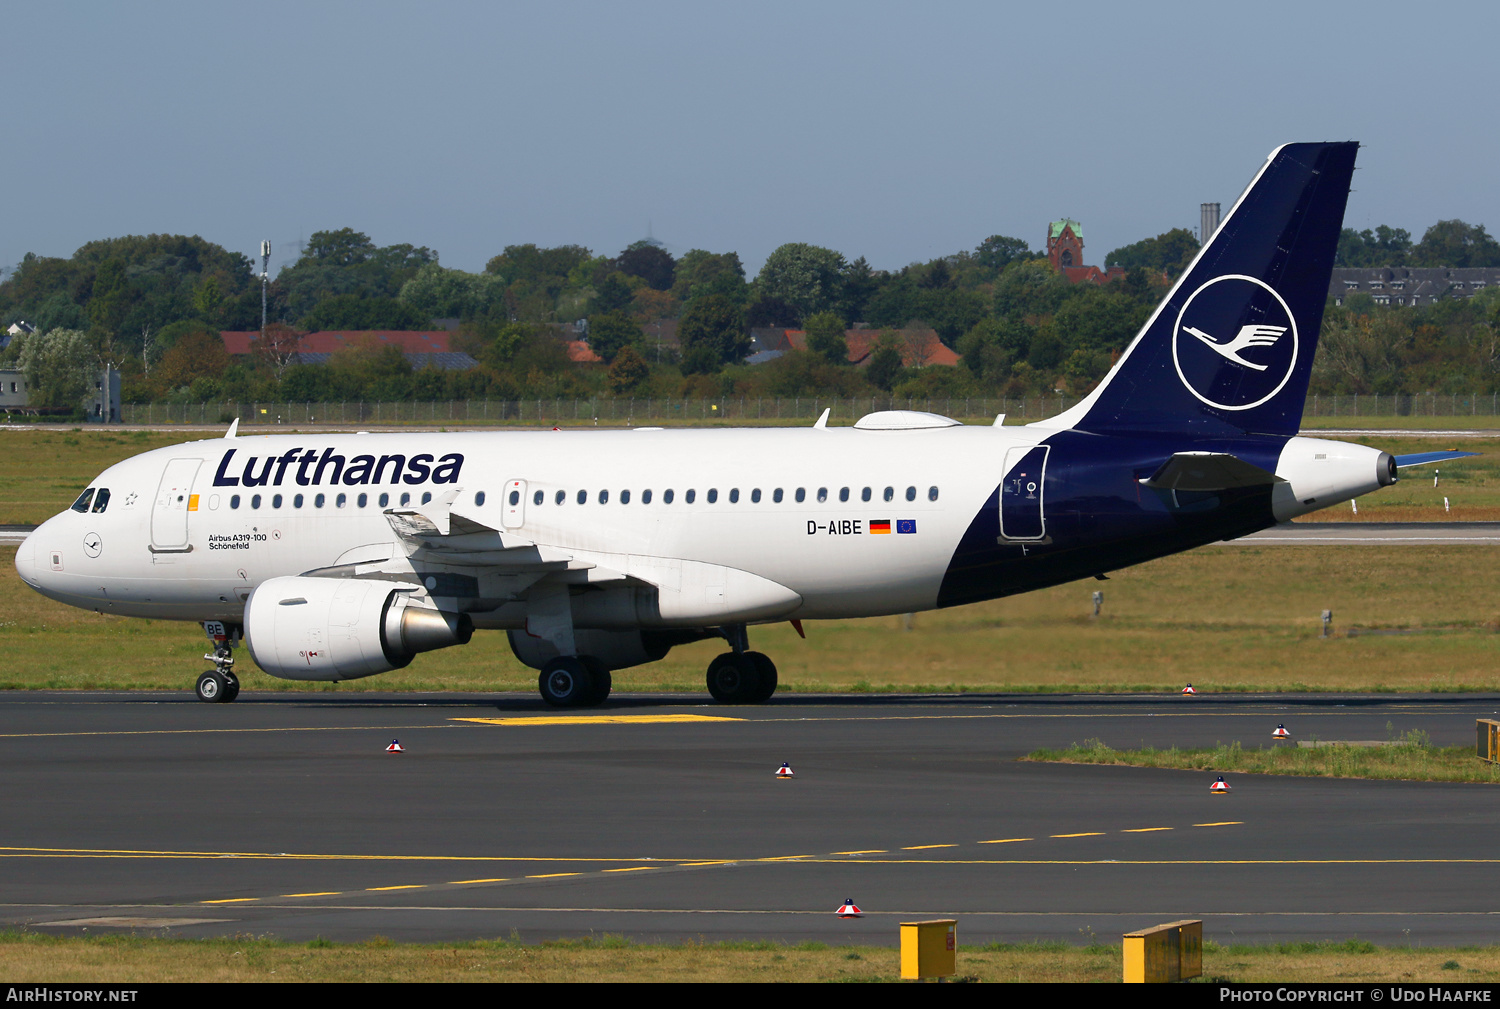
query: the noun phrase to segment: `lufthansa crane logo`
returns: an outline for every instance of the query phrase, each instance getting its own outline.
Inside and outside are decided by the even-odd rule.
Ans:
[[[1177,318],[1173,342],[1173,357],[1178,376],[1191,394],[1209,406],[1234,411],[1251,409],[1270,401],[1289,381],[1297,363],[1299,344],[1296,322],[1284,300],[1271,286],[1256,278],[1240,275],[1225,275],[1206,282],[1191,294]]]

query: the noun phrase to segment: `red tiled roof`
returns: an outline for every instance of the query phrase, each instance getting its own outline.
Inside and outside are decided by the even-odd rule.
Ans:
[[[595,363],[602,362],[602,358],[592,351],[585,340],[574,340],[567,343],[569,360],[575,363]]]

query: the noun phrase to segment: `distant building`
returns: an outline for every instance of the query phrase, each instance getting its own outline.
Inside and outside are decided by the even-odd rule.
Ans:
[[[1125,268],[1117,266],[1102,270],[1098,267],[1083,265],[1083,243],[1081,223],[1067,218],[1049,223],[1047,242],[1047,255],[1052,267],[1066,276],[1069,281],[1076,284],[1086,282],[1102,284],[1125,276]]]
[[[351,347],[384,345],[398,347],[414,369],[432,367],[444,370],[468,370],[478,366],[478,362],[467,353],[451,350],[450,343],[452,332],[445,330],[430,331],[321,331],[302,335],[298,340],[296,363],[323,365],[338,351]],[[226,331],[219,333],[226,350],[233,357],[253,354],[252,344],[259,336],[259,331]]]
[[[121,419],[121,372],[112,368],[104,368],[95,376],[92,386],[81,404],[89,421],[97,423],[118,423]],[[0,411],[34,415],[42,411],[29,405],[25,373],[18,369],[0,369]]]
[[[1410,306],[1432,304],[1445,299],[1465,299],[1488,287],[1500,285],[1500,268],[1428,268],[1383,267],[1379,268],[1335,268],[1332,273],[1328,297],[1341,306],[1347,297],[1356,293],[1368,293],[1377,305],[1405,305]]]

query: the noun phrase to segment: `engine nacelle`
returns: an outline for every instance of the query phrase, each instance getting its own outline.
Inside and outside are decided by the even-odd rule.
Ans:
[[[332,681],[357,678],[405,667],[417,653],[469,642],[474,629],[468,614],[454,614],[415,604],[411,597],[417,586],[385,580],[278,577],[263,582],[249,595],[244,612],[245,641],[256,663],[269,674],[286,679]]]
[[[573,633],[578,654],[596,658],[608,669],[615,670],[657,661],[665,657],[673,646],[712,636],[708,631],[663,631],[575,629]],[[550,641],[530,635],[523,630],[510,630],[508,635],[513,652],[519,661],[533,669],[540,669],[560,654]]]
[[[1388,453],[1367,446],[1312,438],[1293,437],[1284,446],[1276,468],[1276,475],[1282,479],[1273,488],[1272,504],[1275,517],[1280,522],[1366,494],[1397,481],[1396,460]]]

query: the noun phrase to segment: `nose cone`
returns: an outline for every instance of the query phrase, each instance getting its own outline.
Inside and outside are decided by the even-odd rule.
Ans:
[[[15,565],[18,572],[23,581],[33,587],[37,586],[37,571],[35,557],[36,534],[34,532],[21,543],[16,552]]]

